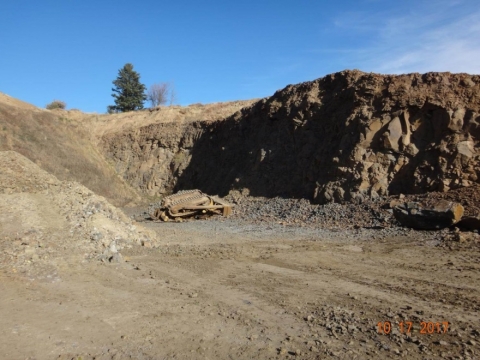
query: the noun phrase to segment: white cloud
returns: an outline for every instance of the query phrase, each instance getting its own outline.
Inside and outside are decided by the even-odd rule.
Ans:
[[[401,73],[437,71],[463,72],[480,74],[480,10],[475,7],[462,6],[465,2],[456,1],[442,2],[442,6],[427,8],[416,8],[401,16],[388,16],[379,13],[361,18],[350,15],[335,21],[336,26],[341,27],[343,31],[358,31],[359,45],[355,48],[355,52],[348,57],[348,67],[355,67],[363,70],[384,73]],[[368,33],[361,34],[362,30]]]

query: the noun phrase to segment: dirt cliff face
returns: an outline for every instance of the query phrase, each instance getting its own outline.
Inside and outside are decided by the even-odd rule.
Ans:
[[[191,160],[190,150],[198,139],[204,134],[209,122],[198,121],[185,124],[167,123],[154,124],[120,133],[111,133],[104,136],[100,145],[104,148],[108,157],[114,160],[116,171],[133,186],[141,190],[147,195],[152,196],[168,194],[173,192],[178,179]]]
[[[154,124],[125,132],[105,135],[101,144],[106,153],[115,163],[117,171],[133,185],[152,195],[161,195],[178,189],[197,188],[210,193],[226,194],[232,189],[242,189],[256,196],[278,196],[308,198],[320,203],[352,201],[359,202],[366,198],[401,193],[420,193],[437,190],[445,191],[478,183],[480,174],[480,77],[464,74],[434,73],[391,76],[364,73],[359,71],[345,71],[312,81],[284,88],[273,95],[239,111],[224,120],[191,122],[178,127],[175,123]]]

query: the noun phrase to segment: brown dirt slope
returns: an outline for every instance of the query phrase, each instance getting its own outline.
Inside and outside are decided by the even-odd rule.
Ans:
[[[0,151],[13,150],[23,155],[34,162],[42,168],[62,180],[74,180],[81,183],[96,193],[106,197],[116,205],[122,205],[132,201],[139,201],[140,196],[116,174],[112,166],[107,163],[101,154],[90,140],[90,134],[82,122],[82,119],[85,115],[77,111],[51,111],[38,108],[0,93]]]
[[[108,157],[114,161],[117,171],[136,188],[152,195],[160,195],[176,189],[199,188],[206,192],[224,195],[233,189],[246,190],[252,195],[269,197],[278,196],[312,199],[319,203],[352,201],[361,202],[368,198],[403,193],[415,194],[466,187],[479,182],[480,96],[480,77],[466,74],[436,73],[399,75],[380,75],[355,71],[343,71],[314,81],[288,86],[273,95],[239,111],[223,121],[189,123],[180,128],[168,123],[150,125],[122,132],[111,133],[104,136],[101,145]]]
[[[462,187],[479,181],[480,135],[480,77],[463,74],[436,73],[389,76],[363,73],[358,71],[347,71],[327,76],[314,81],[288,87],[220,123],[214,124],[210,130],[212,135],[202,137],[191,150],[193,158],[179,180],[179,186],[199,185],[206,190],[215,190],[212,184],[221,183],[220,192],[226,192],[230,187],[249,188],[252,195],[299,197],[312,198],[318,202],[339,202],[400,193],[416,193]]]

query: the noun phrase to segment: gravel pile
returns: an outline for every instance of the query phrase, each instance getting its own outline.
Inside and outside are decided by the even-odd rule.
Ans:
[[[133,224],[132,220],[102,197],[97,195],[79,183],[67,181],[61,181],[18,153],[12,151],[0,152],[0,268],[22,268],[36,266],[47,268],[53,268],[58,259],[75,258],[80,261],[88,260],[115,261],[122,261],[121,250],[137,244],[152,247],[157,246],[155,234]]]
[[[245,195],[238,191],[233,190],[224,198],[234,205],[232,219],[247,221],[254,224],[267,223],[276,223],[288,226],[320,227],[330,229],[348,229],[369,228],[373,229],[396,228],[401,226],[394,217],[390,204],[391,200],[410,201],[417,201],[427,205],[442,199],[458,202],[464,206],[466,215],[480,215],[480,187],[471,187],[451,191],[446,193],[438,192],[432,192],[427,194],[392,196],[368,200],[360,204],[348,203],[344,204],[332,203],[321,205],[313,204],[305,199],[253,197]],[[161,206],[161,201],[150,204],[146,211],[137,211],[135,218],[139,220],[148,219],[154,209]]]
[[[225,199],[235,205],[234,212],[234,217],[238,219],[255,222],[276,222],[283,225],[310,226],[321,227],[335,229],[347,229],[364,227],[365,228],[385,228],[398,225],[393,217],[392,210],[383,208],[383,203],[345,204],[340,204],[334,203],[323,205],[312,204],[306,199],[265,198],[261,197],[242,197],[235,193],[230,193]]]
[[[224,199],[234,205],[233,212],[231,219],[246,221],[254,224],[267,223],[277,223],[283,225],[305,226],[320,227],[334,229],[373,228],[386,228],[399,226],[394,218],[392,210],[387,208],[388,201],[371,201],[361,204],[343,204],[333,203],[325,205],[312,204],[306,199],[271,198],[246,196],[237,191],[231,191]],[[155,209],[161,207],[162,201],[150,204],[145,211],[131,212],[132,217],[138,220],[148,219]]]
[[[71,241],[70,247],[81,247],[86,253],[86,258],[97,259],[104,261],[122,261],[119,251],[134,244],[139,245],[155,246],[154,235],[143,229],[138,229],[133,223],[123,212],[112,205],[104,198],[95,194],[80,184],[73,182],[65,182],[52,193],[52,198],[61,210],[63,215],[69,224],[69,232],[75,241]]]

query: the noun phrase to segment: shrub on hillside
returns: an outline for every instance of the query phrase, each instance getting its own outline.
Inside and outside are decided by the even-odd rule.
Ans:
[[[65,109],[66,107],[66,103],[62,101],[58,100],[53,100],[52,102],[46,105],[46,109],[50,110],[57,109]]]
[[[160,105],[164,105],[168,103],[171,105],[175,102],[176,98],[176,94],[175,89],[173,83],[163,82],[165,83],[156,83],[152,85],[149,89],[147,93],[147,100],[151,102],[153,108],[154,108]]]

